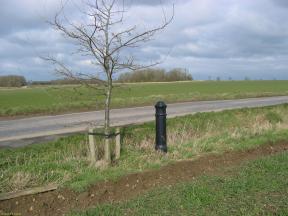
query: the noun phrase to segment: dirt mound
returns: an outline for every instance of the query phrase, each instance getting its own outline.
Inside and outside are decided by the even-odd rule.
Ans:
[[[149,171],[125,176],[116,181],[112,181],[100,182],[89,188],[87,192],[77,193],[65,189],[34,195],[17,198],[0,202],[0,211],[8,212],[19,213],[22,215],[62,215],[74,209],[80,210],[89,208],[101,203],[125,200],[136,196],[142,193],[162,185],[172,185],[179,182],[183,182],[191,180],[200,175],[207,173],[211,174],[220,172],[222,171],[218,168],[236,165],[248,160],[252,160],[264,156],[272,155],[284,151],[288,150],[288,142],[283,142],[271,145],[269,144],[251,150],[235,152],[229,152],[219,155],[210,155],[204,156],[194,161],[183,161],[172,164],[157,170]]]

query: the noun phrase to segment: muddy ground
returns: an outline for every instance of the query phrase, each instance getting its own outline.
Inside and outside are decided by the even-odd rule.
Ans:
[[[219,155],[207,155],[193,161],[181,161],[164,167],[158,170],[154,170],[125,176],[115,181],[99,182],[92,186],[85,192],[77,193],[67,189],[61,189],[54,191],[34,195],[26,196],[0,202],[0,214],[1,216],[1,209],[3,213],[12,213],[20,215],[62,215],[73,210],[83,210],[102,203],[122,201],[135,197],[140,194],[163,185],[167,186],[182,182],[190,181],[199,175],[208,174],[217,174],[221,173],[221,168],[226,167],[239,165],[243,162],[256,159],[263,156],[273,155],[288,150],[288,142],[281,142],[277,144],[269,144],[261,146],[255,149],[235,152],[229,152]]]

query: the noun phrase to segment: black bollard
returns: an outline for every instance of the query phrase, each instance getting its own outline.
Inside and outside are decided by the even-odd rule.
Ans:
[[[167,144],[166,125],[166,118],[167,114],[166,113],[166,109],[167,105],[162,101],[158,101],[155,106],[156,110],[156,115],[155,113],[156,119],[156,142],[155,149],[166,153],[167,151]]]

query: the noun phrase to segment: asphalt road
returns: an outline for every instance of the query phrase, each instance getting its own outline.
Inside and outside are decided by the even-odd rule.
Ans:
[[[50,140],[73,133],[84,132],[91,125],[99,127],[103,126],[104,111],[95,111],[93,112],[86,112],[69,114],[52,116],[42,116],[16,120],[0,121],[0,147],[18,147],[28,145],[34,143],[44,142]],[[229,100],[207,101],[191,102],[168,104],[167,110],[168,118],[190,114],[198,112],[205,112],[250,107],[257,107],[288,103],[288,96],[281,96],[277,97],[253,98],[247,99]],[[116,126],[141,123],[154,120],[155,112],[153,106],[147,106],[143,107],[114,109],[111,112],[111,125]]]

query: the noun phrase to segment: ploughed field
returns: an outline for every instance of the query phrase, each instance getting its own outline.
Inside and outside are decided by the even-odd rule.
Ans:
[[[156,83],[115,84],[113,92],[112,107],[114,108],[149,105],[153,105],[158,100],[164,100],[171,103],[175,102],[205,100],[230,99],[267,96],[288,95],[288,81],[190,81],[188,82]],[[4,88],[0,88],[0,117],[22,116],[26,115],[66,113],[79,111],[98,110],[103,109],[104,99],[103,92],[94,90],[81,86],[69,85],[71,86],[37,86],[19,89],[13,88],[8,89]]]

